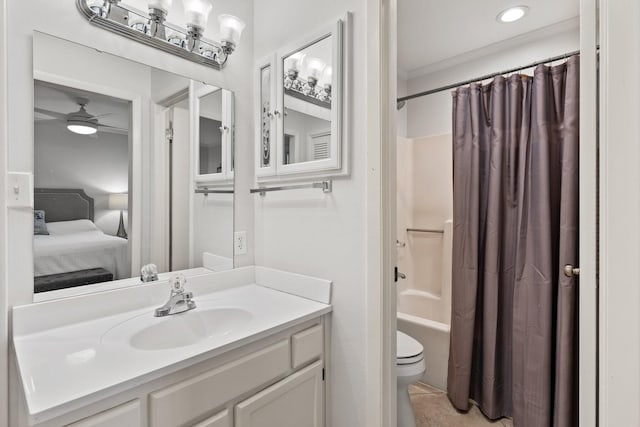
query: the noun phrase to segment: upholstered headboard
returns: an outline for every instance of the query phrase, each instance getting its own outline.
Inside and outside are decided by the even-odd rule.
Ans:
[[[46,222],[68,221],[72,220],[85,219],[94,220],[94,199],[88,196],[83,189],[62,189],[36,188],[34,192],[34,210],[44,210]]]

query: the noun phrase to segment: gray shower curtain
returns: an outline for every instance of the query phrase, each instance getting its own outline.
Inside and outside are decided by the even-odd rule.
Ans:
[[[489,418],[512,416],[516,427],[577,426],[577,345],[577,279],[564,276],[563,265],[578,263],[579,91],[579,56],[573,56],[564,64],[554,67],[538,66],[533,77],[518,75],[498,77],[489,85],[474,84],[453,92],[454,199],[452,311],[451,337],[448,376],[448,396],[459,410],[468,410],[471,398]]]

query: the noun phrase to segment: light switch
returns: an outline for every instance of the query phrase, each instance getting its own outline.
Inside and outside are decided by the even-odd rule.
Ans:
[[[246,231],[236,231],[234,234],[234,254],[238,255],[247,254],[247,235]]]
[[[8,185],[7,192],[7,207],[12,208],[33,208],[34,204],[33,193],[33,173],[9,172],[7,181]]]

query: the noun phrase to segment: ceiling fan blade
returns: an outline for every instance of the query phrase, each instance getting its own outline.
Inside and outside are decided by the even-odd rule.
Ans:
[[[112,112],[108,112],[110,113],[105,113],[97,115],[94,115],[93,118],[100,118],[109,116],[113,114]]]
[[[119,134],[125,135],[129,133],[127,129],[120,128],[113,126],[98,124],[98,131],[106,132],[110,133]]]
[[[55,119],[66,120],[67,116],[68,115],[64,114],[53,111],[35,107],[34,110],[35,112],[55,118]]]

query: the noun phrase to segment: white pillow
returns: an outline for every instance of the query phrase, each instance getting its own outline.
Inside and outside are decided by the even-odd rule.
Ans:
[[[97,226],[91,221],[87,219],[83,219],[81,220],[64,221],[47,223],[47,229],[50,235],[55,235],[68,234],[80,232],[95,231],[99,230]]]

